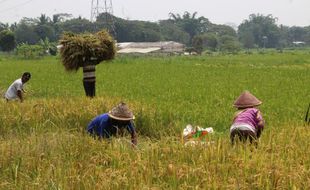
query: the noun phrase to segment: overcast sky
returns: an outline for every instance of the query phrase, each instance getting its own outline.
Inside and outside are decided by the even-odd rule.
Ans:
[[[191,13],[198,12],[198,16],[203,16],[209,19],[212,23],[221,24],[233,23],[239,25],[243,20],[247,19],[250,14],[255,13],[260,13],[264,15],[272,14],[273,16],[278,18],[278,24],[281,24],[289,26],[310,26],[310,0],[113,0],[113,5],[114,15],[123,18],[133,20],[138,20],[157,21],[161,19],[167,19],[170,12],[174,13],[178,13],[182,15],[184,11],[188,11]],[[61,13],[69,13],[76,17],[81,16],[84,18],[90,19],[91,11],[91,4],[92,0],[0,0],[0,22],[7,23],[17,22],[24,17],[29,17],[33,18],[38,17],[43,13],[50,17],[54,14]]]

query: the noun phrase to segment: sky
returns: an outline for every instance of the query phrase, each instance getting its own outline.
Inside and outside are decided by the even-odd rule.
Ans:
[[[212,23],[219,24],[239,25],[253,13],[255,14],[259,13],[265,15],[271,14],[278,19],[277,24],[282,24],[288,26],[310,26],[310,0],[112,0],[114,15],[125,19],[134,20],[156,21],[170,18],[168,13],[182,14],[186,11],[192,13],[197,12],[197,16],[203,16],[209,19]],[[45,14],[50,17],[54,14],[61,13],[68,13],[76,17],[80,16],[87,19],[91,18],[91,7],[92,1],[96,2],[98,0],[0,0],[0,22],[5,23],[10,23],[17,22],[24,17],[34,18],[39,17],[41,13]],[[100,3],[105,1],[99,0]]]

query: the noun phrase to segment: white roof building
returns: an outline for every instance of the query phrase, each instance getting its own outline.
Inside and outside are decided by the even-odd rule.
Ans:
[[[302,41],[293,41],[292,43],[296,45],[304,45],[306,43]]]
[[[149,53],[183,53],[184,51],[185,45],[177,42],[171,41],[163,41],[159,42],[131,42],[117,43],[118,53],[144,53],[142,54]]]

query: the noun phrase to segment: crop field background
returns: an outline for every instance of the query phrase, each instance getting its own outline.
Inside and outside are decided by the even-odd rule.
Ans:
[[[310,51],[293,51],[282,53],[270,52],[265,54],[198,56],[189,57],[183,56],[163,56],[155,57],[133,56],[118,56],[114,61],[98,64],[96,72],[97,98],[89,99],[85,97],[82,82],[82,72],[66,73],[58,57],[51,57],[35,60],[22,60],[6,55],[0,55],[0,92],[4,93],[7,87],[25,71],[31,72],[32,78],[26,85],[25,101],[21,103],[0,101],[0,189],[310,189],[310,126],[306,126],[303,122],[310,99]],[[229,129],[234,112],[233,103],[243,90],[248,90],[264,102],[260,108],[266,121],[266,127],[257,149],[248,145],[239,145],[232,147],[229,142]],[[120,101],[125,101],[134,112],[136,117],[135,123],[138,133],[138,146],[135,150],[130,146],[128,137],[116,138],[109,141],[97,141],[88,136],[85,131],[88,122],[97,115],[108,111]],[[214,127],[215,133],[209,136],[209,146],[185,147],[181,142],[180,137],[183,129],[188,123],[205,127]]]

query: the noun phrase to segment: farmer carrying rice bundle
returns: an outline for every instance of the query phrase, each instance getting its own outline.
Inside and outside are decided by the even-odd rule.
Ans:
[[[127,106],[125,103],[121,102],[110,111],[107,113],[105,113],[94,118],[89,124],[87,128],[88,133],[95,137],[104,138],[109,138],[113,136],[121,135],[125,134],[124,133],[125,128],[130,134],[131,136],[131,141],[132,145],[137,145],[137,136],[133,122],[134,116],[132,112]]]
[[[95,74],[96,65],[105,60],[109,60],[114,59],[116,51],[114,39],[111,37],[107,31],[103,30],[95,34],[81,34],[65,33],[60,41],[61,47],[60,51],[63,65],[67,71],[77,71],[81,66],[83,69],[83,84],[86,96],[91,97],[95,97],[95,83],[96,79]]]
[[[234,103],[234,107],[235,107],[239,110],[235,113],[232,125],[230,129],[230,133],[231,143],[234,144],[235,137],[238,136],[240,141],[241,141],[245,142],[248,138],[252,144],[253,140],[257,146],[257,140],[259,139],[264,128],[264,121],[262,116],[261,113],[257,107],[258,106],[262,104],[262,102],[249,92],[245,91],[238,97]]]

